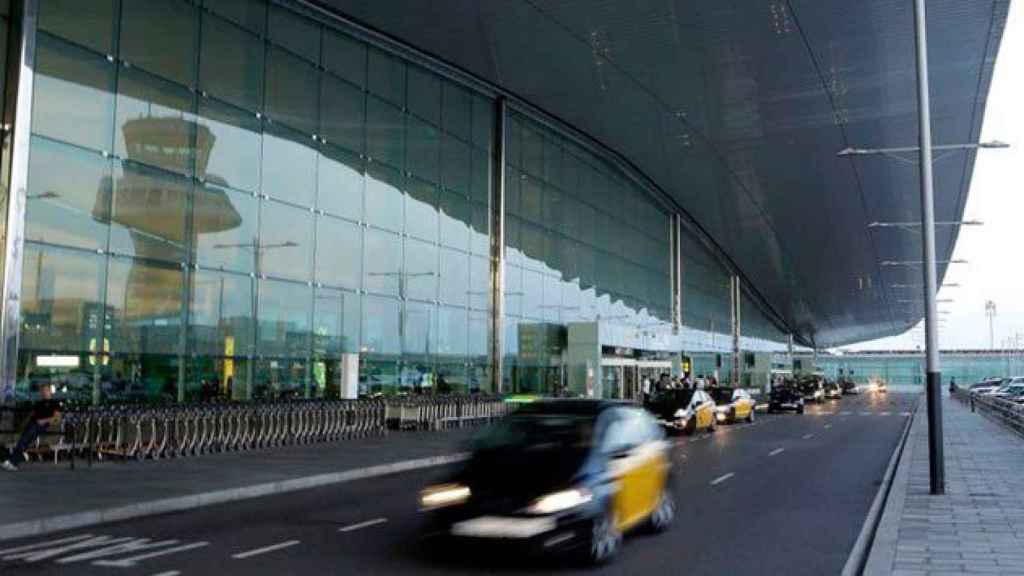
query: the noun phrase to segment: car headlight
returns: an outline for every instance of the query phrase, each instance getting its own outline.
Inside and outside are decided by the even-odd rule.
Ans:
[[[463,503],[470,497],[471,492],[469,487],[459,484],[450,483],[427,487],[421,491],[419,500],[421,508],[426,509],[434,509]]]
[[[675,412],[673,416],[676,418],[680,418],[683,419],[688,418],[689,415],[687,410],[685,409],[680,408]]]
[[[526,510],[530,514],[550,514],[566,510],[580,506],[588,502],[592,499],[592,493],[588,490],[584,488],[573,488],[575,489],[563,490],[549,494],[535,500]]]

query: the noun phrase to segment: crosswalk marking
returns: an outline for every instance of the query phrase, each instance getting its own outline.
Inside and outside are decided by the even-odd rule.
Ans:
[[[806,434],[801,438],[805,440],[813,438],[814,435],[812,434]]]
[[[80,541],[93,538],[93,534],[81,534],[47,542],[39,542],[32,544],[0,550],[0,556],[19,553],[27,551]]]
[[[152,558],[173,554],[208,546],[209,542],[204,541],[157,551],[128,558],[117,560],[100,560],[93,562],[93,565],[112,567],[131,567],[136,566],[138,562]]]
[[[150,550],[179,544],[179,540],[166,540],[154,542],[147,538],[142,538],[123,543],[75,555],[57,560],[57,563],[63,564],[77,562],[128,553],[140,552],[146,550]]]
[[[130,537],[126,537],[114,538],[110,536],[95,536],[88,539],[69,544],[56,547],[36,549],[29,551],[7,555],[2,558],[6,561],[13,560],[21,560],[28,563],[36,562],[49,559],[72,551],[101,546],[108,546],[134,540]]]

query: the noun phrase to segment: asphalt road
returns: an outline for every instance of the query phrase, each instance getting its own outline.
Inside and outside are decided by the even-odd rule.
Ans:
[[[807,414],[758,415],[757,423],[719,427],[718,433],[679,438],[673,453],[677,474],[673,486],[678,506],[677,523],[661,535],[630,535],[616,563],[587,574],[689,573],[714,575],[773,574],[802,575],[838,574],[846,562],[915,398],[896,394],[866,394],[807,408]],[[414,504],[418,489],[446,471],[440,468],[183,512],[120,522],[27,540],[0,543],[0,573],[7,575],[79,574],[172,575],[234,573],[278,575],[345,574],[445,574],[545,572],[576,573],[581,568],[559,561],[516,557],[494,550],[469,547],[441,550],[418,539],[421,520]]]

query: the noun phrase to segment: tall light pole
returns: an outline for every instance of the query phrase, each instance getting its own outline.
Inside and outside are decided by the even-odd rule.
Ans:
[[[930,120],[930,105],[925,0],[914,0],[919,126],[920,169],[922,214],[923,274],[925,293],[926,372],[926,392],[928,412],[930,494],[940,495],[945,493],[944,460],[940,391],[941,371],[939,360],[936,318],[936,302],[937,282],[935,248],[935,225],[933,187],[932,143]]]
[[[989,322],[990,342],[990,349],[994,349],[994,318],[997,312],[995,302],[991,300],[987,300],[985,303],[985,312]]]

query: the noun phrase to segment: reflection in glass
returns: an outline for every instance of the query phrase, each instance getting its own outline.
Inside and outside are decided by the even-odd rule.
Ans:
[[[321,29],[318,23],[281,6],[271,4],[269,19],[269,37],[271,41],[282,46],[306,59],[313,64],[319,64],[321,49]]]
[[[122,3],[120,34],[120,49],[121,57],[135,66],[158,74],[183,85],[190,86],[194,83],[198,16],[196,8],[187,3],[170,0],[132,0]]]
[[[438,242],[439,226],[439,216],[437,208],[438,190],[435,185],[410,177],[406,182],[405,207],[404,211],[405,221],[405,232],[411,236],[432,242]]]
[[[105,260],[98,255],[54,248],[46,248],[26,242],[23,263],[20,346],[24,349],[63,351],[95,352],[100,345],[104,323],[109,321],[109,309],[105,320],[102,292],[105,281],[104,276]]]
[[[251,277],[241,275],[200,270],[192,274],[191,302],[189,320],[189,340],[192,354],[222,356],[250,355],[254,352],[253,289]]]
[[[375,163],[370,165],[367,175],[365,206],[366,221],[372,225],[395,231],[401,231],[403,222],[403,196],[402,191],[403,179],[400,171]]]
[[[436,352],[438,332],[436,313],[437,309],[435,305],[415,302],[406,302],[404,309],[404,316],[403,327],[404,331],[402,348],[404,354],[428,356]]]
[[[254,273],[254,259],[251,247],[257,242],[258,220],[258,200],[251,194],[208,185],[194,188],[192,235],[192,246],[195,253],[194,259],[201,267],[218,268],[246,273]]]
[[[111,161],[96,153],[34,136],[31,143],[26,216],[26,239],[93,250],[107,248],[111,179],[110,175]]]
[[[317,231],[316,240],[317,244],[315,270],[317,282],[330,286],[341,287],[357,290],[361,287],[362,272],[361,267],[363,256],[363,236],[361,227],[352,222],[321,215],[317,220]]]
[[[262,111],[264,78],[264,42],[256,35],[219,17],[203,13],[200,61],[200,88],[212,95],[250,111]]]
[[[188,90],[141,71],[125,68],[119,72],[115,140],[115,153],[121,157],[188,176],[193,176],[195,152],[194,147],[195,126],[193,94]],[[209,149],[212,144],[208,131],[204,130],[198,140],[199,146]]]
[[[314,223],[312,211],[286,205],[270,200],[264,200],[261,205],[260,226],[260,243],[257,252],[257,271],[262,274],[302,281],[308,281],[312,279]]]
[[[376,296],[365,296],[363,300],[362,350],[369,353],[394,355],[400,353],[400,331],[399,327],[400,305],[399,300]]]
[[[368,91],[390,102],[396,106],[401,107],[405,106],[405,64],[397,58],[380,50],[370,48],[368,59]]]
[[[115,179],[110,211],[111,230],[110,250],[116,253],[177,262],[185,260],[185,221],[192,184],[190,180],[132,163],[115,163]]]
[[[179,265],[159,265],[123,258],[111,258],[109,265],[106,299],[107,305],[113,315],[112,327],[108,334],[112,353],[136,353],[174,354],[180,352],[180,332],[182,325],[182,312],[183,274]]]
[[[317,181],[317,152],[314,141],[310,137],[283,127],[268,125],[263,134],[262,192],[277,199],[302,206],[312,207],[315,201]]]
[[[351,151],[360,152],[364,151],[365,94],[357,87],[330,74],[322,74],[321,79],[320,116],[320,133],[332,146],[339,146]]]
[[[358,155],[329,145],[322,145],[320,152],[317,173],[318,179],[317,208],[325,212],[355,221],[361,220],[363,216],[363,195],[365,183],[363,161]]]
[[[437,298],[438,276],[438,250],[436,245],[407,238],[405,246],[403,276],[403,298],[434,302]]]
[[[364,273],[363,286],[366,291],[393,296],[400,296],[400,288],[405,283],[402,279],[402,237],[385,231],[369,228],[365,230],[364,243]]]
[[[312,289],[307,285],[274,280],[259,280],[258,332],[258,353],[263,356],[297,356],[304,357],[309,354],[312,302]]]
[[[361,88],[365,87],[366,81],[366,45],[359,41],[330,29],[325,29],[323,33],[323,65],[325,69],[352,83]]]
[[[197,175],[215,184],[224,185],[240,190],[257,191],[260,180],[261,126],[257,117],[211,99],[200,99],[198,113],[199,133],[209,140],[208,144],[197,146]]]
[[[405,117],[400,109],[389,103],[371,96],[367,98],[366,143],[366,153],[375,162],[383,162],[395,168],[402,169],[405,150]]]
[[[98,151],[110,151],[113,131],[114,99],[114,66],[104,57],[72,45],[43,33],[37,36],[36,67],[33,110],[33,132]]]
[[[267,88],[265,105],[266,113],[272,121],[289,126],[307,135],[315,134],[318,127],[318,119],[319,73],[316,68],[305,61],[277,48],[271,48],[267,60]]]

